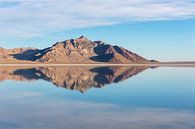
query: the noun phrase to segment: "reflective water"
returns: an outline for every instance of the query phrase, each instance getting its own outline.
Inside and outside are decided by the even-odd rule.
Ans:
[[[131,129],[195,129],[195,68],[160,68],[138,67],[54,67],[37,67],[33,68],[29,67],[0,67],[0,129],[70,129]]]

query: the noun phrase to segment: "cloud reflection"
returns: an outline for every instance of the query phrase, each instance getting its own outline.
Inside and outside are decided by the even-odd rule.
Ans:
[[[0,128],[4,128],[15,129],[15,128],[26,129],[26,128],[31,129],[39,128],[44,129],[62,129],[66,128],[73,129],[81,128],[90,129],[95,127],[97,129],[131,129],[129,128],[138,129],[184,129],[194,129],[195,123],[194,124],[195,116],[195,112],[168,109],[158,108],[138,108],[124,107],[116,105],[102,103],[88,102],[72,100],[68,100],[62,101],[60,100],[56,101],[48,100],[45,102],[39,103],[33,100],[28,100],[28,102],[20,102],[17,105],[16,102],[7,102],[11,106],[0,110],[1,117],[0,118]],[[11,110],[15,105],[15,111]]]

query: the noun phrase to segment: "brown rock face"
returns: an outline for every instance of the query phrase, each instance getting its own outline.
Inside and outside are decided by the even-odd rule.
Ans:
[[[100,41],[95,41],[93,42],[88,39],[87,38],[82,36],[81,38],[67,40],[63,42],[59,42],[55,44],[51,47],[42,51],[39,55],[41,55],[35,60],[39,62],[59,63],[149,63],[149,61],[140,56],[129,51],[123,48],[117,46],[113,46],[108,44],[106,44]]]
[[[91,56],[95,54],[93,50],[96,44],[93,43],[87,39],[83,37],[79,38],[74,40],[73,39],[64,41],[65,42],[59,42],[55,44],[51,47],[47,49],[40,53],[40,55],[36,60],[36,61],[41,62],[58,63],[93,63],[93,61],[89,59]]]
[[[134,63],[149,63],[151,62],[142,57],[123,48],[122,47],[114,46],[107,44],[101,41],[92,41],[88,39],[85,37],[81,36],[80,38],[74,39],[70,39],[62,42],[58,42],[52,46],[48,48],[41,50],[36,49],[32,48],[25,48],[11,49],[5,50],[7,49],[0,48],[0,64],[3,60],[6,62],[10,60],[14,62],[15,61],[29,61],[34,62],[51,63],[55,63],[72,64],[76,63],[81,64],[88,64],[109,63],[123,64]]]

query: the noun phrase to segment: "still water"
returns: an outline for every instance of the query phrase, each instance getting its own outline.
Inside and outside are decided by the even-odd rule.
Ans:
[[[116,67],[37,67],[33,68],[29,67],[0,67],[0,129],[195,129],[195,68],[182,67],[166,68],[161,67],[157,68],[141,67]]]

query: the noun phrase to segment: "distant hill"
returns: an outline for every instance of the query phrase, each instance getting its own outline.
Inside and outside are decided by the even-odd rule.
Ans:
[[[148,63],[152,62],[136,54],[121,47],[117,46],[113,46],[105,43],[101,41],[92,41],[83,36],[79,37],[81,38],[74,39],[70,39],[62,42],[58,42],[56,43],[52,46],[41,50],[34,48],[24,48],[8,49],[0,48],[0,63],[5,63],[24,62],[24,61],[40,63],[54,63],[73,64],[77,63],[80,64],[86,64],[107,63],[123,64],[134,63]]]

